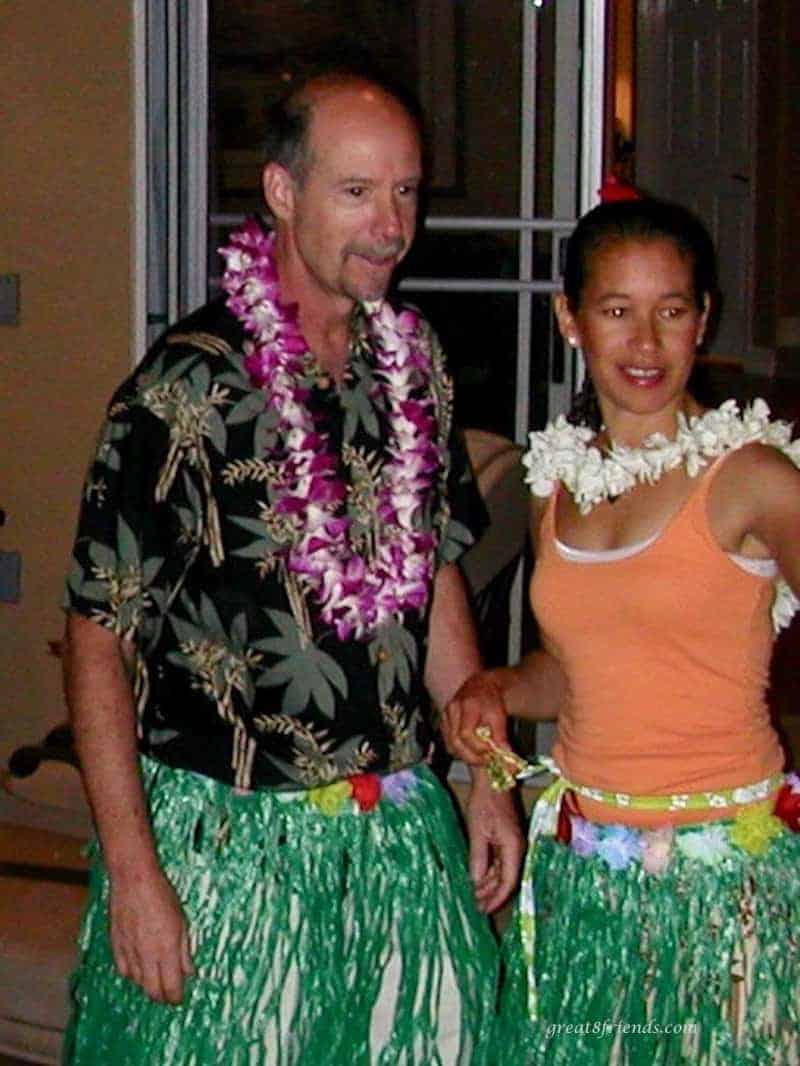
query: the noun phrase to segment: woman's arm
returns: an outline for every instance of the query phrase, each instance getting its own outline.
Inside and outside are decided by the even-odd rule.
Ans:
[[[538,649],[527,654],[517,665],[497,668],[474,675],[465,683],[446,707],[443,725],[443,732],[448,748],[455,756],[472,765],[484,765],[491,754],[489,746],[478,738],[476,731],[480,728],[488,728],[495,744],[508,745],[506,721],[509,716],[533,720],[548,720],[557,718],[567,692],[566,678],[557,660],[548,650]]]
[[[709,501],[709,516],[712,530],[723,548],[729,551],[747,550],[748,544],[754,544],[774,558],[782,575],[796,595],[800,596],[800,472],[790,459],[776,448],[759,444],[753,444],[742,448],[727,460],[712,485]]]

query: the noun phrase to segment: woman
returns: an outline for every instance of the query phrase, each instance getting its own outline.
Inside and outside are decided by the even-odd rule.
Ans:
[[[532,437],[525,463],[532,492],[536,565],[530,596],[546,650],[469,682],[448,709],[446,729],[452,750],[470,762],[492,761],[505,739],[505,715],[559,718],[551,768],[557,776],[535,808],[519,906],[506,941],[507,973],[496,1048],[498,1063],[636,1063],[796,1063],[800,1054],[800,893],[798,889],[800,777],[783,775],[783,754],[764,701],[774,624],[792,614],[800,579],[800,448],[760,401],[741,416],[734,402],[706,412],[688,391],[689,380],[708,322],[714,288],[713,250],[702,226],[682,208],[651,200],[603,204],[583,217],[569,243],[564,282],[555,310],[562,335],[585,354],[588,379],[576,425],[560,419]]]

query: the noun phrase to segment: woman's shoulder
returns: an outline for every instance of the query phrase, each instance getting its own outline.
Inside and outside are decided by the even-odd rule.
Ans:
[[[800,457],[787,454],[778,446],[760,441],[748,442],[725,454],[716,465],[709,488],[708,512],[712,528],[720,541],[728,550],[738,550],[736,544],[748,533],[754,534],[765,522],[772,522],[772,516],[796,512],[800,520],[800,463]]]
[[[763,441],[756,440],[742,444],[721,457],[715,479],[716,484],[724,486],[728,483],[740,491],[750,485],[757,490],[762,484],[774,481],[800,485],[800,448],[785,450],[779,446]]]

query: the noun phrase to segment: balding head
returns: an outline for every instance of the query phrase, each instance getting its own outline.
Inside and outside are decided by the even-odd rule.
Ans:
[[[377,77],[367,76],[347,70],[332,70],[311,77],[296,86],[269,109],[267,116],[265,147],[265,163],[276,162],[285,168],[299,184],[303,183],[311,162],[311,129],[316,109],[319,104],[357,95],[383,105],[387,111],[401,111],[412,125],[421,144],[423,137],[421,112],[413,99],[402,90]]]

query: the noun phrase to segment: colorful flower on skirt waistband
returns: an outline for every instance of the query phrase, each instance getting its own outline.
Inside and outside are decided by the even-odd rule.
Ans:
[[[368,811],[374,808],[380,800],[382,791],[380,777],[374,773],[355,774],[348,778],[352,788],[352,794],[361,811]]]
[[[587,857],[596,853],[598,849],[600,828],[580,816],[575,815],[568,817],[571,825],[571,831],[566,841],[575,852],[583,857]]]
[[[413,770],[402,770],[382,777],[373,773],[356,774],[328,785],[309,790],[306,795],[309,803],[315,806],[325,814],[333,816],[340,814],[351,800],[360,811],[367,812],[375,808],[383,797],[395,805],[403,805],[411,793],[419,786],[419,780]]]
[[[726,858],[733,854],[730,842],[730,827],[715,823],[709,823],[701,828],[683,832],[677,836],[676,846],[687,858],[711,866],[717,866]]]
[[[713,822],[696,827],[675,828],[670,826],[641,830],[618,824],[595,824],[574,813],[559,821],[557,838],[582,857],[598,856],[612,870],[624,870],[634,863],[640,863],[648,873],[659,876],[668,868],[675,848],[688,859],[714,867],[734,854],[733,845],[753,855],[764,855],[772,841],[786,830],[783,821],[772,812],[771,804],[767,802],[743,809],[731,823]],[[791,793],[791,785],[788,781],[789,797],[800,802],[800,780],[797,781],[795,794]]]
[[[418,778],[412,770],[402,770],[385,776],[382,780],[382,790],[385,797],[395,804],[401,806],[406,803],[410,795],[416,788],[418,784]]]
[[[645,830],[642,835],[642,850],[641,859],[643,868],[649,873],[656,876],[661,875],[668,868],[675,836],[674,829],[670,826],[649,830]]]
[[[737,815],[729,833],[732,842],[751,854],[760,855],[765,853],[773,839],[784,831],[784,823],[773,813],[774,805],[769,802],[764,802],[742,809]]]
[[[642,852],[642,833],[623,825],[610,825],[602,833],[598,844],[597,853],[613,871],[627,868],[631,863],[640,859]]]
[[[307,794],[308,802],[317,807],[325,814],[333,816],[339,814],[352,796],[352,786],[348,780],[341,780],[328,785],[312,789]]]
[[[571,818],[571,831],[569,845],[577,854],[586,857],[596,854],[612,869],[618,870],[627,868],[631,862],[640,859],[642,852],[641,833],[622,825],[599,826],[592,823],[575,814]]]
[[[794,772],[787,775],[785,783],[778,793],[775,805],[775,813],[793,832],[800,832],[800,775]]]

